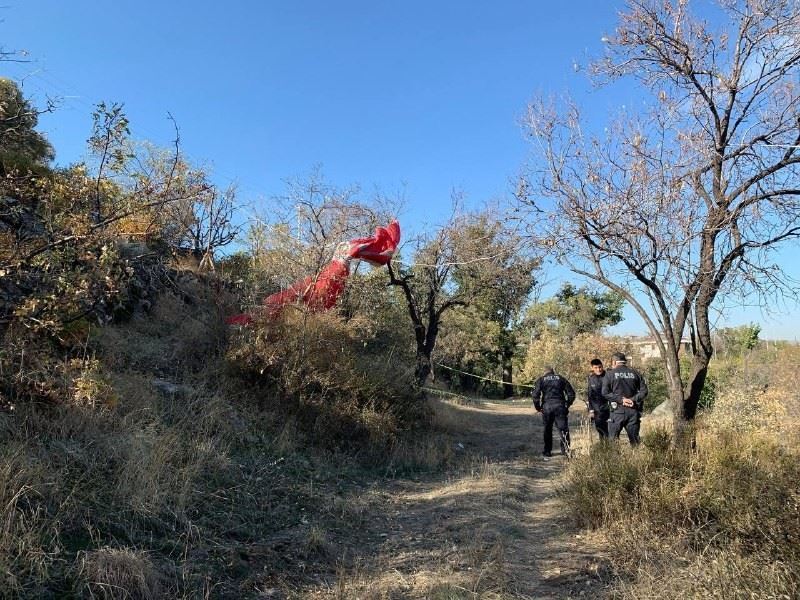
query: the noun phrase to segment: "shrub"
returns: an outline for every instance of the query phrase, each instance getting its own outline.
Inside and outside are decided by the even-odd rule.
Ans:
[[[552,366],[562,375],[568,378],[576,389],[585,392],[587,377],[590,371],[590,360],[599,357],[609,369],[612,352],[621,351],[631,354],[630,344],[623,339],[595,334],[582,333],[566,340],[549,331],[545,331],[540,337],[530,344],[524,362],[521,380],[532,381],[541,376],[545,366]]]
[[[634,450],[614,444],[599,444],[569,464],[561,493],[581,524],[603,530],[611,547],[612,567],[618,576],[617,591],[624,597],[640,597],[655,593],[660,597],[756,597],[795,597],[800,587],[800,492],[795,484],[800,476],[800,453],[763,429],[733,430],[711,421],[698,428],[696,453],[669,450],[669,433],[660,429],[646,434],[643,446]]]
[[[233,373],[256,389],[264,407],[292,415],[301,431],[317,446],[333,449],[385,451],[402,431],[430,420],[429,406],[413,387],[413,372],[390,354],[372,353],[357,320],[347,323],[334,313],[312,313],[288,308],[278,319],[261,321],[257,326],[240,332],[232,342],[227,356]]]
[[[146,554],[131,549],[106,547],[96,550],[82,553],[79,563],[77,577],[81,584],[82,590],[89,598],[131,600],[152,600],[162,597],[160,577],[156,569]]]
[[[664,366],[662,361],[658,359],[648,359],[644,364],[642,369],[648,388],[648,396],[645,400],[644,408],[645,412],[649,412],[653,410],[669,397],[669,391],[666,379]]]

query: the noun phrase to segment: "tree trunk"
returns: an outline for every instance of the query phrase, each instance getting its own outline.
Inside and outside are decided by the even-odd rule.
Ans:
[[[704,290],[697,301],[695,309],[695,329],[698,343],[693,354],[692,368],[685,394],[685,411],[687,419],[691,420],[695,418],[699,402],[704,386],[708,371],[708,366],[713,355],[713,349],[710,330],[709,307],[717,291],[711,287],[710,291]]]
[[[513,349],[509,347],[502,348],[502,370],[503,392],[503,398],[506,399],[514,395],[513,382],[513,364],[512,366]]]
[[[700,398],[704,387],[708,371],[709,360],[702,356],[695,356],[692,367],[692,371],[684,393],[684,412],[687,420],[693,420],[696,416]]]
[[[422,388],[432,371],[430,355],[427,355],[424,348],[418,348],[416,356],[415,377],[418,386]]]
[[[683,403],[680,424],[677,420],[675,432],[676,445],[686,448],[694,448],[695,444],[694,429],[693,425],[708,372],[708,368],[713,352],[710,329],[709,307],[716,293],[715,287],[708,285],[702,289],[696,302],[694,311],[695,321],[692,331],[697,340],[693,346],[693,353],[691,371],[687,380],[687,384],[683,391]]]
[[[691,424],[686,412],[686,397],[681,375],[679,352],[680,345],[675,343],[674,338],[670,337],[665,340],[665,349],[666,355],[662,355],[662,360],[666,369],[666,381],[669,393],[669,398],[651,414],[656,415],[667,415],[671,413],[673,424],[673,447],[688,447],[691,443]]]

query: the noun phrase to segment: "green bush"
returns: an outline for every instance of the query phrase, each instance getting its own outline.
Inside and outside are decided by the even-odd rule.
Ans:
[[[709,410],[713,408],[716,397],[718,385],[718,381],[716,376],[710,373],[706,377],[700,396],[698,403],[698,408],[702,410]]]
[[[645,412],[650,412],[666,400],[669,396],[669,392],[666,380],[665,371],[662,360],[652,359],[645,362],[643,370],[643,374],[647,383],[649,393],[645,401],[644,408]]]

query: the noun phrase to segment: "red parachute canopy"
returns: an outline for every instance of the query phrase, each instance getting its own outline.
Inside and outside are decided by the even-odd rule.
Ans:
[[[267,307],[271,317],[275,316],[282,310],[285,305],[301,301],[312,310],[326,310],[334,306],[344,289],[345,281],[349,274],[349,259],[341,259],[337,258],[327,265],[316,277],[312,276],[307,277],[293,284],[285,290],[271,295],[264,299],[263,304]]]
[[[349,252],[349,257],[364,260],[374,265],[384,266],[390,261],[395,252],[400,240],[400,227],[398,221],[394,220],[386,227],[377,227],[374,236],[370,237],[351,240]]]
[[[349,265],[352,259],[364,260],[374,265],[386,266],[395,253],[400,240],[400,227],[398,221],[394,220],[386,227],[377,227],[372,237],[350,240],[346,256],[335,258],[315,276],[310,276],[294,283],[287,289],[269,296],[262,301],[267,310],[270,318],[275,318],[287,304],[301,302],[313,311],[327,310],[333,307],[344,290],[346,280],[349,274]],[[248,314],[241,314],[227,318],[225,323],[235,325],[247,325],[252,322],[252,316]]]

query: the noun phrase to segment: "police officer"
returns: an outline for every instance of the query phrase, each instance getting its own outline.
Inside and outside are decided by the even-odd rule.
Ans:
[[[617,352],[613,356],[614,367],[607,372],[603,384],[602,391],[604,398],[610,403],[610,417],[608,423],[608,434],[611,439],[618,439],[622,428],[626,431],[630,443],[633,447],[639,443],[639,430],[644,401],[648,394],[648,389],[643,377],[635,370],[627,366],[626,355]]]
[[[569,409],[575,398],[575,392],[569,381],[554,372],[553,367],[547,367],[542,376],[535,383],[532,394],[534,408],[543,415],[544,427],[544,445],[543,456],[548,457],[552,455],[552,432],[554,422],[560,433],[561,454],[566,454],[569,450],[570,439],[567,415]]]
[[[608,439],[608,433],[609,405],[607,400],[603,397],[602,387],[606,372],[600,359],[594,358],[590,363],[592,372],[588,375],[587,388],[587,401],[589,417],[592,420],[601,440]]]

